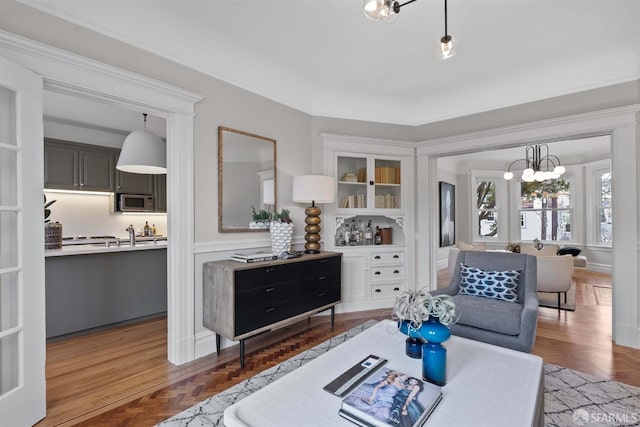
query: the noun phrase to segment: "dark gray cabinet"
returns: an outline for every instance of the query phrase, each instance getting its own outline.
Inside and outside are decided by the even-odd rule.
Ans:
[[[112,148],[59,140],[45,137],[44,144],[44,185],[45,189],[100,191],[135,194],[148,194],[154,196],[154,212],[166,212],[167,207],[166,188],[166,175],[135,174],[119,171],[115,169],[120,150]]]
[[[203,265],[204,273],[203,290],[204,300],[203,325],[216,333],[216,346],[220,352],[220,335],[233,340],[240,340],[240,365],[244,366],[244,346],[245,339],[265,331],[279,328],[331,308],[332,327],[335,313],[335,305],[341,302],[341,275],[342,253],[322,252],[318,254],[306,254],[301,257],[288,260],[278,260],[244,264],[233,261],[224,261],[208,262]]]
[[[129,173],[116,170],[116,193],[141,194],[153,194],[153,175],[143,174]]]
[[[157,212],[167,212],[167,207],[166,174],[154,175],[154,189],[153,193],[154,197],[154,210]]]
[[[44,148],[45,168],[44,173],[45,177],[44,188],[95,191],[114,191],[115,185],[114,177],[116,150],[83,144],[72,143],[46,138]]]

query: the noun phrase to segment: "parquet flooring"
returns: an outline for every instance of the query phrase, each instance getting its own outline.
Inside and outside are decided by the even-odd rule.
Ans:
[[[151,426],[227,388],[327,339],[367,320],[389,318],[390,309],[337,315],[335,331],[331,331],[328,316],[321,316],[248,340],[245,370],[240,370],[236,346],[224,349],[220,355],[210,355],[181,366],[173,366],[166,361],[166,317],[51,344],[47,347],[47,417],[36,426]],[[610,275],[576,270],[576,312],[540,308],[536,343],[533,353],[542,356],[545,361],[640,387],[640,351],[616,345],[611,342],[611,305],[602,304],[611,285]],[[449,281],[443,272],[438,281]]]

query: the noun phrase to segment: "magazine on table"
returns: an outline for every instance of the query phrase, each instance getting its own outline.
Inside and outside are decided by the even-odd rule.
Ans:
[[[270,260],[276,260],[277,256],[270,255],[270,256],[263,257],[249,258],[243,258],[237,257],[234,255],[229,258],[229,259],[235,261],[247,263],[258,262]]]
[[[358,425],[365,427],[412,427],[421,426],[436,407],[442,398],[441,387],[427,382],[418,377],[408,375],[390,365],[386,365],[379,368],[357,387],[350,392],[342,401],[339,415]]]
[[[261,251],[248,251],[246,252],[237,252],[233,254],[232,253],[232,257],[240,259],[264,259],[269,258],[270,260],[273,256],[273,252]]]

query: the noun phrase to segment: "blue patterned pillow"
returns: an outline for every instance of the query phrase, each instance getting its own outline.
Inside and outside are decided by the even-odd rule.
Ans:
[[[461,264],[461,280],[459,293],[469,295],[485,297],[511,302],[518,302],[518,288],[521,270],[495,271],[485,271],[481,269]]]

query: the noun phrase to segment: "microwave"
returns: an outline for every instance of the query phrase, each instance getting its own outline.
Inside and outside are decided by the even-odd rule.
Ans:
[[[130,194],[118,194],[117,201],[117,210],[124,212],[152,212],[154,209],[154,199],[152,195]]]

